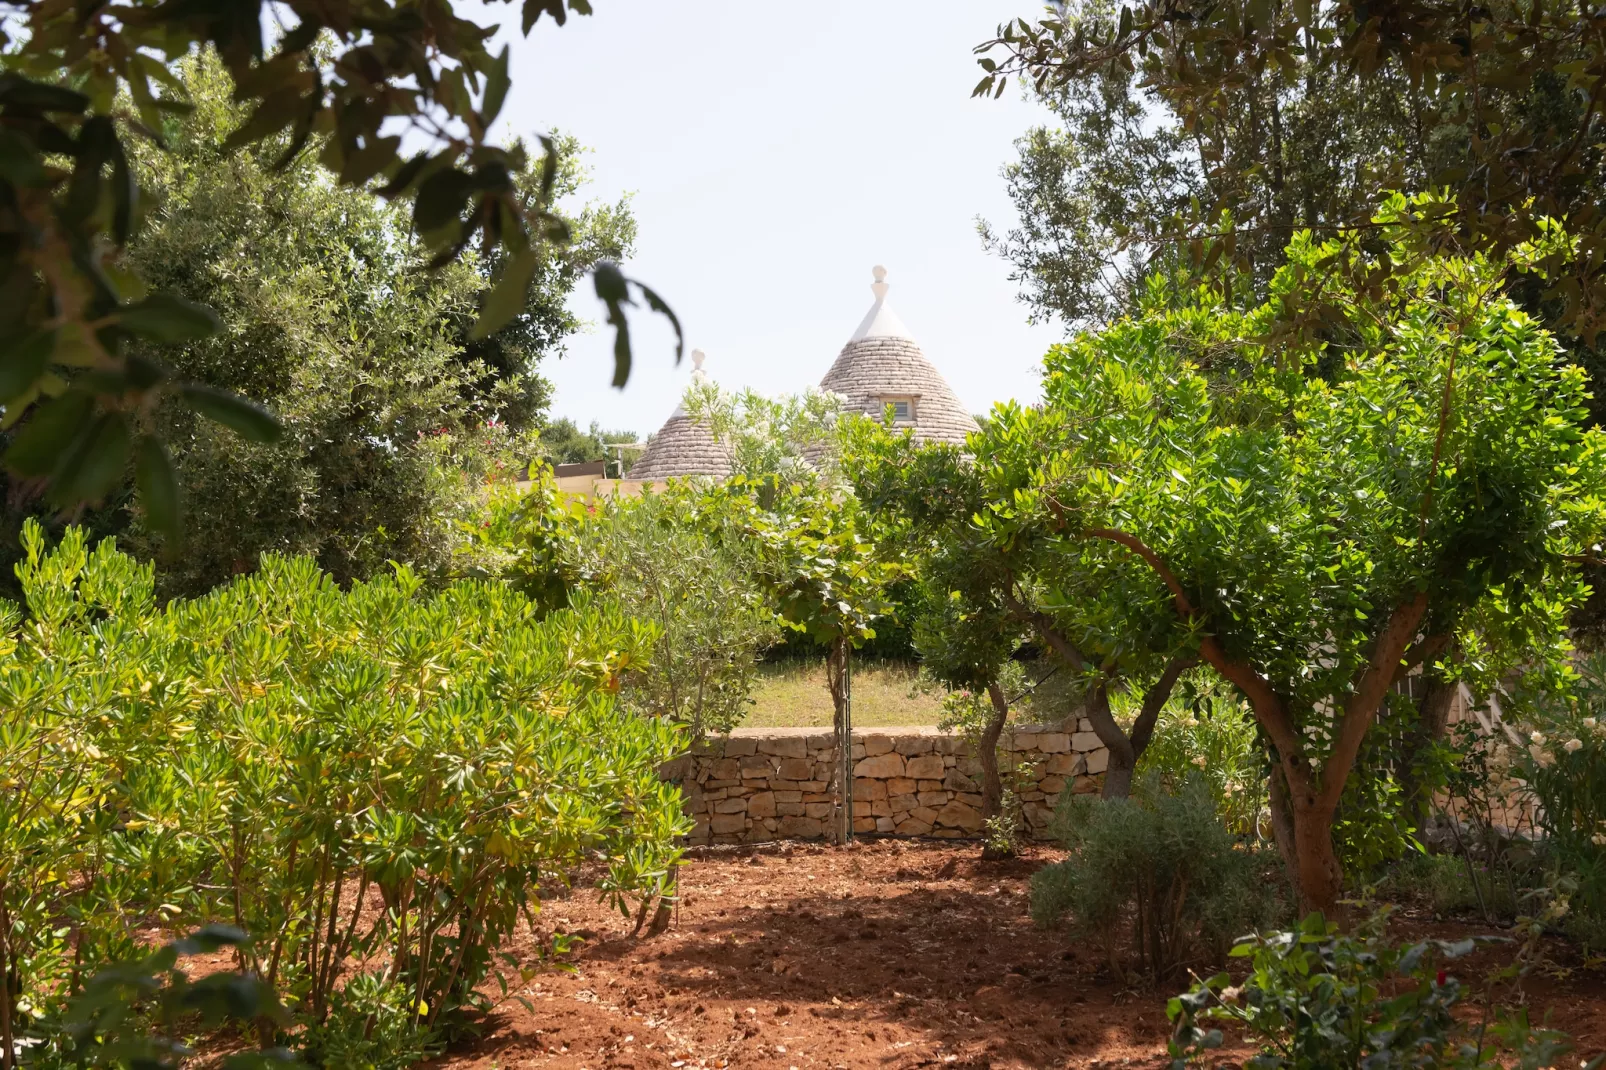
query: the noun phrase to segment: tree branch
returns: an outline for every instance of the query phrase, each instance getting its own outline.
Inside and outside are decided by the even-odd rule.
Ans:
[[[1178,656],[1171,659],[1165,667],[1160,677],[1145,693],[1140,711],[1131,729],[1130,739],[1135,758],[1141,757],[1152,737],[1158,716],[1168,701],[1182,673],[1198,665],[1200,659]]]
[[[1427,592],[1421,590],[1410,600],[1396,607],[1376,641],[1369,663],[1345,705],[1338,738],[1323,770],[1320,805],[1329,811],[1336,806],[1349,773],[1358,755],[1363,739],[1392,683],[1404,653],[1417,631],[1428,604]]]

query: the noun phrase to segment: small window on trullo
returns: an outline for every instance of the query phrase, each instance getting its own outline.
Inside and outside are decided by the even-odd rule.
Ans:
[[[883,414],[889,406],[892,411],[893,422],[900,424],[914,423],[915,415],[914,411],[915,407],[914,399],[910,397],[884,397],[880,399]]]

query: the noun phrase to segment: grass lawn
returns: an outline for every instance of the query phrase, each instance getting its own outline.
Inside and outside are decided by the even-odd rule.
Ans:
[[[831,726],[833,714],[823,660],[788,660],[760,665],[760,680],[752,696],[756,702],[742,724],[750,728]],[[941,692],[910,695],[917,677],[917,666],[911,662],[854,661],[852,684],[852,709],[854,726],[866,727],[937,724],[941,711]]]

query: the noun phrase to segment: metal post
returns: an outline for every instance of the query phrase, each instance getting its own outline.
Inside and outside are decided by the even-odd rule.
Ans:
[[[853,791],[854,783],[852,753],[852,701],[851,644],[844,649],[843,666],[843,693],[844,699],[842,739],[841,743],[842,765],[841,781],[844,786],[843,805],[842,809],[844,825],[842,843],[853,841]]]

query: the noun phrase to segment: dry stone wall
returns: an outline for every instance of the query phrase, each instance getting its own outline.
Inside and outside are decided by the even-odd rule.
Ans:
[[[838,797],[833,780],[837,757],[835,734],[823,729],[739,729],[728,737],[711,739],[697,751],[673,762],[664,775],[680,781],[695,828],[688,838],[691,844],[746,843],[778,839],[823,839],[834,834]],[[979,835],[982,825],[979,763],[963,737],[929,728],[859,729],[853,732],[854,824],[857,834],[956,838]],[[1022,726],[1006,733],[1000,744],[1001,770],[1017,769],[1026,819],[1034,832],[1042,835],[1062,794],[1099,791],[1109,754],[1084,719],[1074,733],[1055,727]]]

